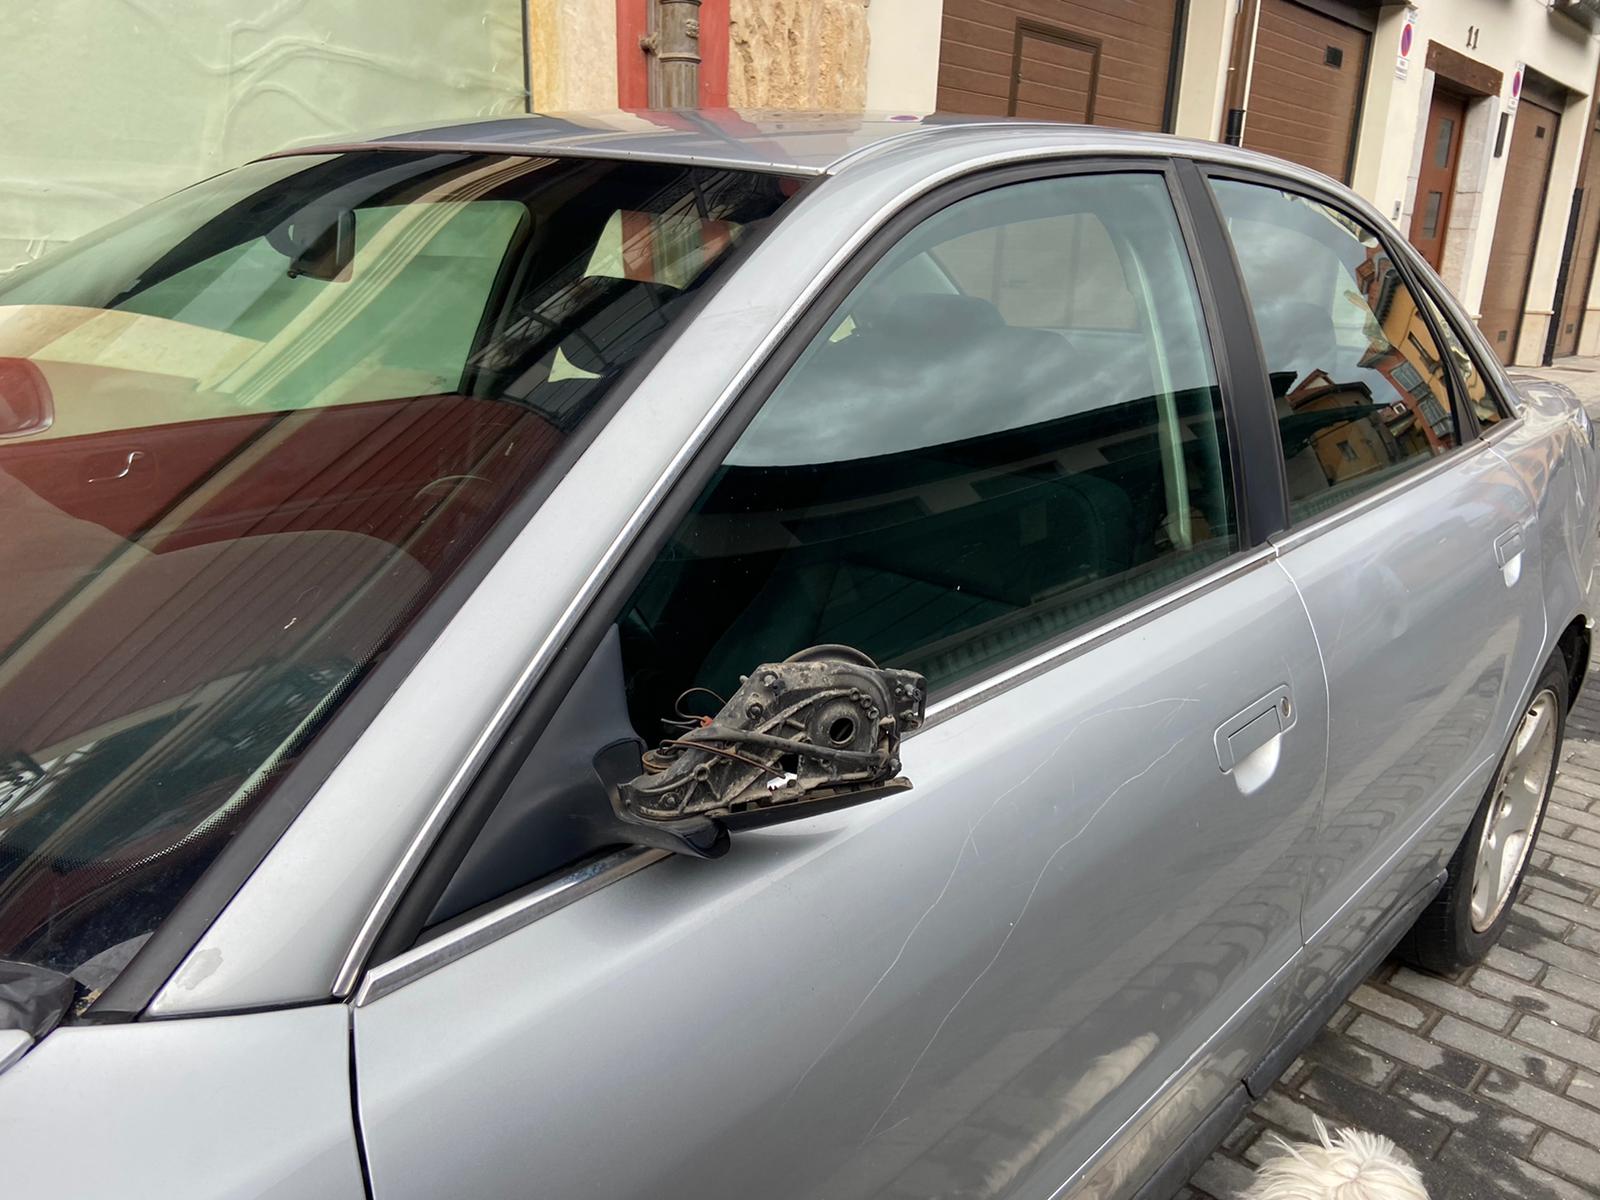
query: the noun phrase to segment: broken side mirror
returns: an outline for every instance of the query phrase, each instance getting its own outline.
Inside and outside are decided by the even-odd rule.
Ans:
[[[926,680],[916,672],[880,668],[867,656],[848,646],[826,645],[808,649],[782,662],[757,666],[715,716],[643,756],[644,772],[608,788],[616,816],[641,842],[703,857],[718,857],[728,846],[728,830],[796,819],[909,789],[911,782],[900,774],[900,739],[923,723]],[[596,763],[603,778],[614,775],[620,762]]]

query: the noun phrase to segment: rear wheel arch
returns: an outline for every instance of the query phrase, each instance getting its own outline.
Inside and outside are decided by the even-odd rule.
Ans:
[[[1572,619],[1558,638],[1557,647],[1566,663],[1569,686],[1567,699],[1569,707],[1575,703],[1583,685],[1589,663],[1591,644],[1591,634],[1587,619],[1581,614]]]

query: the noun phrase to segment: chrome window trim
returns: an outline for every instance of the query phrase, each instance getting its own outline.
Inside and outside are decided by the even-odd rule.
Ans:
[[[871,218],[856,228],[776,320],[753,354],[708,409],[601,556],[548,635],[540,643],[488,723],[473,742],[366,913],[334,979],[332,994],[338,998],[349,997],[381,932],[468,786],[513,718],[654,512],[777,346],[854,254],[903,208],[946,183],[1003,166],[1078,158],[1123,158],[1148,164],[1157,173],[1170,158],[1142,145],[1092,155],[1079,148],[1027,145],[960,161],[922,177],[878,205]]]
[[[387,995],[647,867],[671,856],[669,851],[630,846],[577,866],[536,889],[511,899],[368,970],[353,998],[358,1008]],[[955,717],[989,699],[1021,685],[1058,666],[1276,559],[1277,547],[1267,544],[1222,560],[1212,568],[1155,593],[1012,666],[1003,668],[932,704],[921,731]]]
[[[594,859],[545,884],[405,952],[369,971],[354,998],[355,1007],[362,1007],[585,897],[670,856],[670,851],[631,846]]]
[[[1480,439],[1483,443],[1492,445],[1507,438],[1519,427],[1524,419],[1521,409],[1513,407],[1514,415],[1502,417],[1502,419],[1480,434]]]
[[[1270,543],[1235,554],[1202,571],[1156,592],[1054,643],[1048,644],[1024,660],[982,676],[952,694],[938,698],[929,705],[920,732],[952,718],[985,701],[1021,685],[1112,638],[1137,629],[1172,608],[1204,594],[1276,558],[1278,549]]]
[[[1490,442],[1486,437],[1479,437],[1467,445],[1455,448],[1419,468],[1409,470],[1393,481],[1372,491],[1358,494],[1304,524],[1291,526],[1287,529],[1271,535],[1269,540],[1282,552],[1286,552],[1323,533],[1333,529],[1407,491],[1489,450]]]

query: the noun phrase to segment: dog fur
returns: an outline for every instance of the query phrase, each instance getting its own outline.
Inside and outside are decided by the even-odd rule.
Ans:
[[[1430,1200],[1419,1173],[1393,1142],[1383,1136],[1352,1129],[1341,1129],[1332,1136],[1320,1120],[1315,1121],[1318,1143],[1291,1144],[1278,1137],[1274,1140],[1284,1153],[1264,1163],[1240,1200]]]

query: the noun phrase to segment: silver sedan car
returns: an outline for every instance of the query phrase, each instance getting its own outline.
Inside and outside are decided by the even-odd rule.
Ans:
[[[493,120],[278,154],[196,185],[0,281],[0,1153],[7,1195],[395,1200],[477,1197],[625,1200],[1128,1197],[1168,1195],[1384,955],[1446,972],[1485,954],[1503,927],[1544,811],[1569,706],[1589,665],[1598,490],[1594,429],[1567,392],[1513,386],[1467,316],[1379,212],[1315,173],[1225,147],[1083,127],[950,120],[642,115]]]

